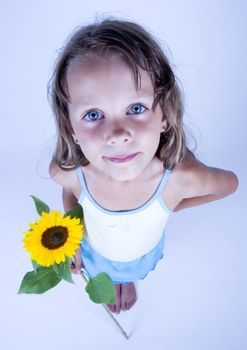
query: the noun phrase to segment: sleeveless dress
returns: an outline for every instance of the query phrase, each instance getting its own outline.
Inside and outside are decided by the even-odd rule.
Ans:
[[[114,211],[105,209],[97,203],[89,192],[84,175],[81,168],[76,169],[81,186],[82,191],[78,201],[83,207],[84,217],[86,229],[81,245],[82,251],[82,257],[86,272],[90,278],[101,272],[106,272],[112,279],[114,283],[130,283],[144,278],[150,271],[154,269],[159,260],[163,257],[163,253],[165,236],[165,229],[169,218],[172,211],[167,207],[162,198],[162,192],[169,177],[171,170],[165,169],[161,180],[154,193],[148,201],[138,208],[128,210]]]

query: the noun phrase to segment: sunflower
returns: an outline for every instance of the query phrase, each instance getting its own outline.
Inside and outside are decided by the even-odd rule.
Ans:
[[[50,213],[42,212],[41,219],[36,221],[34,224],[30,223],[29,225],[31,230],[23,232],[26,238],[23,238],[24,246],[27,252],[31,253],[31,260],[35,261],[40,265],[48,267],[55,263],[65,262],[66,257],[71,258],[75,255],[75,252],[81,241],[83,233],[83,225],[80,224],[80,219],[76,218],[70,218],[70,216],[62,217],[59,211],[51,211]]]

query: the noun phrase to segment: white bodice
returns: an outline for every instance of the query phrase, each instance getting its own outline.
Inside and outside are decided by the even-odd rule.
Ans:
[[[87,241],[99,254],[108,259],[121,262],[126,262],[134,260],[150,252],[159,242],[163,234],[171,212],[162,200],[161,195],[163,189],[171,171],[166,170],[154,194],[145,204],[138,208],[132,210],[120,211],[112,211],[102,208],[93,198],[89,192],[81,169],[76,169],[81,182],[82,190],[79,201],[83,208],[86,228],[87,232],[86,237]]]

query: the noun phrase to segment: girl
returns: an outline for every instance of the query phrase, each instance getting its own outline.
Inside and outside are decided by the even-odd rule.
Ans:
[[[81,270],[81,260],[89,276],[94,276],[100,272],[105,272],[110,275],[116,286],[116,303],[108,307],[114,312],[131,309],[136,300],[136,290],[133,282],[144,278],[156,265],[163,255],[164,235],[166,225],[171,213],[186,208],[222,198],[232,193],[237,189],[238,181],[235,173],[203,165],[187,148],[182,119],[183,115],[181,96],[174,74],[166,57],[154,39],[140,26],[131,22],[116,20],[105,20],[99,23],[80,28],[69,40],[58,59],[51,83],[51,100],[56,122],[58,134],[57,146],[50,167],[50,173],[53,179],[63,186],[63,200],[65,210],[71,209],[79,202],[83,207],[87,232],[82,242],[82,249],[76,253],[74,272]]]

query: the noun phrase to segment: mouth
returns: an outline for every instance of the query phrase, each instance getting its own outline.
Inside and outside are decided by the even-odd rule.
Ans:
[[[112,162],[117,163],[124,163],[129,161],[133,159],[138,153],[133,153],[135,154],[128,154],[118,155],[111,157],[103,157],[106,159]]]

